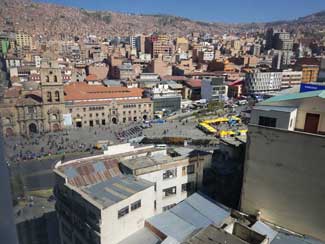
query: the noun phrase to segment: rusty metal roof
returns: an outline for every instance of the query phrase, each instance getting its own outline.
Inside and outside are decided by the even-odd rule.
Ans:
[[[59,169],[66,177],[69,184],[79,187],[90,185],[103,181],[110,179],[113,177],[121,175],[121,171],[119,170],[118,163],[118,159],[102,159],[98,160],[93,160],[87,161],[87,163],[83,162],[72,164],[62,165]]]

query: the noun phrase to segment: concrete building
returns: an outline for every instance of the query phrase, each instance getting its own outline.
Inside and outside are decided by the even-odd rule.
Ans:
[[[180,110],[182,97],[178,93],[178,92],[169,88],[168,84],[162,84],[160,83],[156,85],[152,89],[147,92],[149,92],[148,96],[150,96],[152,100],[153,104],[153,112],[163,111],[164,112],[171,113]]]
[[[283,70],[282,73],[282,77],[281,88],[285,88],[297,85],[300,85],[302,80],[302,71],[294,71],[289,69],[287,70]]]
[[[212,154],[200,151],[193,151],[191,149],[185,153],[176,151],[168,154],[166,150],[156,151],[158,152],[152,152],[152,156],[148,155],[140,157],[121,160],[121,168],[122,172],[133,175],[140,178],[154,183],[155,187],[155,213],[161,213],[171,208],[201,188],[203,180],[203,169],[209,167],[211,160],[211,155]]]
[[[20,48],[27,47],[30,49],[34,48],[33,47],[33,40],[31,36],[27,34],[22,32],[18,32],[17,34],[16,32],[16,46]]]
[[[278,50],[288,50],[292,51],[293,47],[293,40],[291,37],[290,33],[286,32],[276,32],[278,33],[274,33],[273,38],[273,47]]]
[[[141,35],[136,36],[135,39],[135,44],[137,52],[145,53],[145,36],[141,34]]]
[[[302,236],[290,230],[283,229],[265,222],[251,218],[244,213],[230,209],[218,203],[212,202],[203,195],[195,193],[191,196],[164,213],[151,217],[144,222],[146,227],[123,240],[120,244],[140,244],[144,243],[151,244],[161,243],[186,244],[210,244],[215,243],[240,244],[286,244],[290,243],[299,244],[315,243],[320,244],[324,243],[308,236]]]
[[[277,91],[281,89],[282,77],[282,72],[263,71],[263,70],[258,69],[254,69],[253,71],[247,73],[245,79],[245,84],[246,92],[249,94],[254,94],[265,93],[275,91]]]
[[[319,66],[317,65],[303,65],[301,66],[302,72],[302,83],[309,83],[316,82],[318,78],[319,68]]]
[[[256,215],[267,221],[302,234],[325,240],[324,230],[325,228],[323,215],[325,203],[323,195],[325,188],[324,180],[325,168],[323,164],[325,153],[323,149],[325,141],[325,114],[324,103],[325,95],[324,91],[312,91],[310,92],[283,95],[271,98],[263,102],[252,111],[251,122],[249,129],[243,186],[241,200],[241,209],[250,214]]]
[[[166,211],[189,196],[199,188],[202,183],[203,169],[209,165],[211,160],[211,154],[192,150],[184,151],[172,151],[168,154],[166,149],[159,149],[152,146],[134,147],[127,143],[109,147],[102,155],[69,161],[64,163],[58,162],[54,170],[56,179],[55,192],[60,234],[62,244],[77,243],[116,244],[144,227],[144,221],[156,214]]]
[[[201,98],[201,91],[202,81],[199,79],[191,79],[184,82],[183,90],[183,94],[182,97],[185,99],[196,100],[200,100]]]
[[[228,88],[226,84],[225,83],[225,78],[223,77],[215,77],[213,78],[207,79],[203,79],[201,84],[201,97],[202,99],[206,99],[207,101],[218,100],[224,100],[227,96],[228,92]]]
[[[161,77],[165,76],[172,75],[172,65],[168,62],[163,60],[163,56],[159,56],[159,57],[152,60],[150,66],[150,72],[157,74]]]
[[[87,243],[106,244],[117,243],[131,234],[142,228],[143,228],[145,219],[154,215],[154,187],[152,183],[135,177],[122,175],[118,168],[118,164],[116,160],[101,156],[86,159],[71,161],[62,165],[58,164],[54,170],[56,178],[55,195],[57,199],[56,204],[61,241],[62,244]],[[86,169],[92,169],[88,172]]]
[[[70,126],[79,127],[108,126],[112,124],[122,124],[151,119],[153,118],[153,105],[151,100],[147,98],[142,98],[143,94],[143,90],[138,88],[114,87],[107,87],[103,85],[91,85],[84,83],[73,82],[64,87],[66,105],[65,106],[66,119],[71,121]]]

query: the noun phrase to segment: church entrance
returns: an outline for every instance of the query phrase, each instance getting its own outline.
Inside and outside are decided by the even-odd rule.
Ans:
[[[37,133],[38,131],[37,132],[37,127],[35,123],[31,123],[29,126],[29,132],[33,134],[33,133]]]

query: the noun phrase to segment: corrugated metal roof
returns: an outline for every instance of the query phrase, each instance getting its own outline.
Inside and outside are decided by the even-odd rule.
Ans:
[[[195,209],[212,221],[213,221],[214,224],[219,225],[228,217],[230,216],[230,210],[225,209],[215,204],[202,196],[198,194],[194,194],[185,200],[187,202]]]
[[[91,160],[84,162],[77,163],[73,164],[63,165],[59,167],[59,170],[67,176],[68,183],[75,186],[80,187],[89,185],[94,184],[101,181],[104,181],[113,177],[118,176],[122,174],[118,166],[118,160],[114,159],[104,159],[100,160]]]
[[[182,241],[190,234],[195,230],[196,230],[195,226],[187,222],[173,213],[169,211],[167,211],[157,216],[155,216],[147,220],[147,221],[161,232],[167,236],[170,236],[174,238],[178,241]]]
[[[272,102],[276,102],[289,100],[300,99],[308,98],[317,97],[324,99],[325,99],[325,91],[323,90],[320,90],[316,91],[307,92],[299,93],[295,93],[282,95],[273,97],[266,100],[260,103],[262,105],[267,104]]]
[[[153,226],[165,235],[170,236],[180,242],[184,240],[189,235],[194,231],[199,229],[211,225],[209,224],[221,225],[226,218],[230,215],[230,211],[215,204],[199,194],[195,193],[177,205],[173,208],[159,215],[152,217],[146,221]]]
[[[134,177],[129,175],[120,175],[122,176],[117,176],[105,181],[100,182],[96,184],[84,187],[82,190],[105,208],[110,206],[131,196],[138,192],[142,191],[149,187],[153,185],[153,183],[140,179]]]
[[[192,225],[196,227],[194,228],[200,228],[204,227],[213,223],[213,221],[208,218],[204,215],[201,214],[199,210],[198,212],[197,209],[193,208],[194,207],[187,202],[185,201],[180,203],[170,210],[173,213],[177,216],[181,218]]]

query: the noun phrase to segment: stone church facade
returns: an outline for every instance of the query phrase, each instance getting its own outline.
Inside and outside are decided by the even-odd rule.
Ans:
[[[11,87],[5,91],[0,107],[0,116],[3,133],[4,136],[20,135],[29,136],[35,133],[41,133],[58,131],[63,129],[64,98],[64,90],[60,70],[57,62],[43,61],[41,67],[41,83],[36,87],[22,86],[24,87]]]

